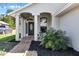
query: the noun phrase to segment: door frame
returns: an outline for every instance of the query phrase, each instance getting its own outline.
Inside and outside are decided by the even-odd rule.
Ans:
[[[34,35],[34,22],[28,22],[28,35]],[[32,24],[33,28],[33,33],[30,32],[30,24]]]
[[[28,30],[28,24],[29,22],[33,22],[34,23],[34,21],[27,21],[27,19],[24,21],[24,33],[25,33],[25,36],[29,36],[29,32],[28,32],[29,30]],[[27,33],[26,33],[26,29],[27,29]],[[26,23],[27,23],[27,26],[26,26]],[[26,27],[27,27],[27,28]]]
[[[24,33],[25,33],[25,36],[28,36],[28,21],[26,20],[24,21]],[[26,26],[27,23],[27,26]],[[27,34],[26,31],[27,31]],[[27,28],[26,28],[27,27]]]

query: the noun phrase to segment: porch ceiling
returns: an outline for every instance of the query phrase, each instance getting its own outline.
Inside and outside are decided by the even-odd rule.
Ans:
[[[30,13],[22,13],[19,15],[25,19],[33,19],[33,15]]]

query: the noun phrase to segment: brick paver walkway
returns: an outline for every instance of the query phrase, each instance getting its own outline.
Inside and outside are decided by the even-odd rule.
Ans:
[[[10,52],[5,55],[6,56],[24,56],[25,52],[29,49],[31,43],[34,38],[31,36],[27,37],[24,37],[19,44],[14,47]]]

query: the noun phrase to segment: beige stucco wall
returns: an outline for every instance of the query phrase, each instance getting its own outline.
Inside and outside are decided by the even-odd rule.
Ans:
[[[19,14],[23,12],[33,13],[32,14],[33,16],[37,15],[38,16],[41,14],[39,13],[45,12],[52,13],[50,14],[54,15],[54,13],[61,9],[61,7],[62,9],[65,4],[63,3],[51,3],[53,4],[49,3],[39,3],[37,4],[33,4],[29,6],[28,7],[18,11],[18,12],[15,13],[15,15]],[[39,26],[40,22],[39,24],[39,17],[38,19],[38,24],[37,24],[38,26],[38,30],[37,35],[40,31],[40,27],[39,29],[40,24]],[[49,25],[53,23],[50,23],[49,17],[50,18],[49,16],[48,19],[48,27],[52,26],[51,25]],[[22,30],[20,26],[19,25],[20,29],[19,27],[19,32],[22,32]],[[25,35],[25,29],[24,31],[24,37]],[[25,27],[25,26],[24,25],[24,27]],[[35,29],[35,31],[36,31],[36,30]],[[16,36],[17,36],[17,35],[16,34]]]
[[[67,34],[70,38],[70,42],[72,47],[76,50],[79,51],[79,7],[77,8],[76,8],[72,10],[66,14],[62,16],[61,16],[59,20],[60,20],[60,29],[61,29],[67,32]]]
[[[35,13],[47,12],[54,13],[61,9],[62,7],[63,9],[63,6],[67,3],[40,3],[36,4],[33,4],[30,6],[21,10],[15,13],[20,13],[24,12]]]
[[[40,25],[40,20],[39,22],[40,18],[39,20],[40,17],[44,16],[48,17],[48,27],[49,29],[52,25],[53,28],[53,26],[58,29],[61,29],[67,32],[67,36],[68,35],[70,39],[69,38],[70,44],[71,48],[72,47],[77,51],[79,51],[79,7],[74,9],[69,12],[65,14],[60,17],[55,17],[55,15],[54,14],[58,11],[63,8],[65,4],[63,3],[51,3],[53,4],[49,3],[42,3],[44,4],[40,3],[38,4],[32,4],[32,6],[30,6],[19,11],[14,14],[18,14],[24,12],[28,12],[33,14],[31,15],[35,16],[37,13],[38,20],[37,18],[38,22],[37,24],[38,28],[37,26],[38,31],[37,29],[38,32],[35,32],[38,34],[40,31],[40,27],[39,29]],[[43,12],[49,12],[51,15],[51,17],[47,15],[42,15],[39,17],[40,13],[42,13]],[[23,29],[19,28],[19,32],[22,32],[22,30]],[[24,28],[24,32],[25,33],[25,30]],[[23,23],[24,27],[25,27],[25,26]],[[17,33],[16,37],[18,35]],[[49,19],[52,18],[51,20]],[[53,20],[55,21],[50,21]],[[24,36],[26,35],[24,34]],[[55,24],[52,24],[53,23]]]

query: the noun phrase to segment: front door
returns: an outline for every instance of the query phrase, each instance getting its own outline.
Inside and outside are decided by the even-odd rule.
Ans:
[[[28,22],[28,35],[34,35],[34,22]]]

